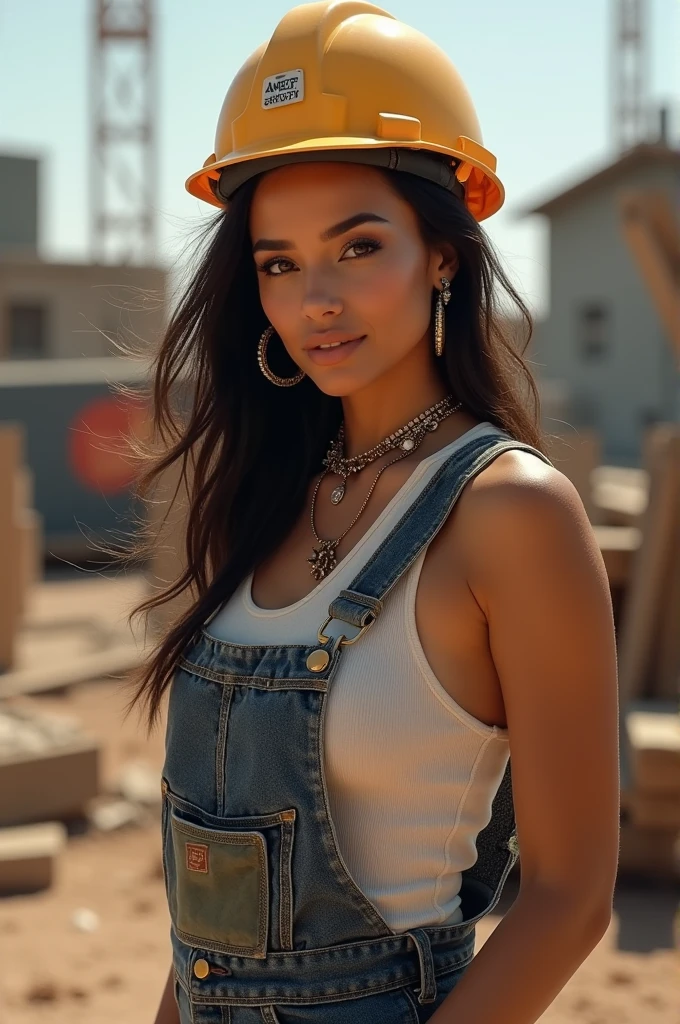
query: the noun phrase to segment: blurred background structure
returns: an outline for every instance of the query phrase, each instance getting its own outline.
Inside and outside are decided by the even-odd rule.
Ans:
[[[75,0],[65,7],[43,6],[41,23],[67,21],[77,5],[88,25],[68,54],[83,50],[80,94],[87,95],[87,184],[64,208],[85,239],[78,258],[57,253],[45,240],[46,203],[55,203],[52,154],[37,141],[18,147],[0,125],[0,603],[0,893],[42,892],[58,922],[59,899],[75,899],[92,873],[91,900],[100,898],[96,875],[108,856],[115,871],[114,834],[134,859],[156,842],[161,745],[121,726],[114,683],[142,659],[150,638],[125,623],[125,612],[153,588],[176,579],[183,565],[183,505],[175,502],[152,564],[124,577],[97,559],[96,540],[112,543],[137,527],[127,437],[147,437],[150,412],[134,392],[148,380],[148,360],[125,357],[126,344],[149,357],[167,321],[175,262],[163,241],[183,180],[205,157],[223,94],[238,65],[290,5],[286,0],[265,0],[257,12],[203,0],[187,6],[151,0]],[[492,0],[481,62],[477,24],[433,0],[393,0],[388,10],[427,32],[449,51],[478,102],[486,139],[505,167],[509,198],[529,182],[530,199],[514,201],[487,228],[513,273],[525,238],[546,238],[545,256],[527,248],[519,285],[537,318],[529,356],[540,390],[551,459],[575,483],[588,513],[608,571],[617,630],[620,675],[622,778],[620,877],[659,887],[680,880],[680,120],[680,78],[661,100],[654,85],[660,39],[680,40],[680,7],[675,0],[579,0],[568,8],[521,0],[510,8]],[[606,1014],[586,979],[580,1000],[561,1002],[554,1020],[676,1022],[680,1008],[645,989],[647,965],[638,964],[640,985]],[[31,988],[24,965],[35,958],[36,924],[28,947],[14,940],[2,955],[15,968],[8,996],[19,1024],[30,1024],[51,1000],[55,1024],[75,1020],[66,982]],[[673,945],[668,893],[663,889],[655,926],[621,893],[619,929],[600,952],[612,972],[624,970],[614,956],[621,950],[658,954]],[[102,998],[116,1020],[157,998],[141,965],[134,997],[113,983]],[[51,67],[21,77],[23,95],[33,86],[36,124],[47,79],[63,73],[70,56],[44,42],[44,32],[30,47],[48,46]],[[28,54],[29,42],[11,38],[12,18],[0,10],[0,81],[17,45]],[[158,862],[138,882],[159,901],[147,920],[165,925]],[[163,193],[162,126],[175,144],[171,203]],[[170,472],[159,488],[152,515],[159,524],[178,481]],[[118,951],[126,978],[138,970],[125,919]],[[605,112],[584,146],[584,111],[599,101]],[[110,917],[123,913],[127,889],[113,880]],[[163,91],[159,88],[162,42],[175,48]],[[82,908],[72,918],[77,932],[97,930],[96,918]],[[45,932],[51,957],[63,938],[54,923]],[[176,601],[154,617],[152,632],[182,607]],[[167,949],[156,957],[159,987],[167,969]],[[0,935],[13,933],[0,900]],[[30,922],[41,906],[15,904]],[[70,947],[65,937],[61,974],[69,973]],[[67,131],[52,146],[73,146]],[[665,969],[658,958],[654,993]],[[584,169],[583,152],[599,155]],[[72,836],[83,832],[76,857]],[[544,296],[535,292],[545,270]]]

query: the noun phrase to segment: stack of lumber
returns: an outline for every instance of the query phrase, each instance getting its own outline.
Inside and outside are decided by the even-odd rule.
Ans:
[[[99,791],[99,744],[83,733],[75,720],[1,705],[0,710],[0,894],[34,890],[52,882],[54,863],[65,844],[66,832],[61,822],[83,816],[89,802]]]
[[[637,701],[630,704],[625,714],[625,725],[629,762],[623,775],[621,796],[622,812],[620,858],[620,872],[653,876],[663,879],[680,879],[680,710],[677,703],[656,701]]]
[[[42,574],[42,518],[33,508],[33,476],[24,462],[24,433],[20,424],[0,423],[0,564],[2,568],[0,575],[0,671],[7,670],[14,665],[16,636],[24,610],[27,590]]]

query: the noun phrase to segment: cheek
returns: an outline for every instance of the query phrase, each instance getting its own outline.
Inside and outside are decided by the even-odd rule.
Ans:
[[[413,256],[383,262],[378,270],[368,278],[361,281],[360,290],[355,295],[355,301],[361,304],[361,313],[378,329],[381,325],[388,328],[391,336],[402,335],[412,337],[414,330],[424,331],[430,315],[428,288],[426,284],[424,268],[420,260]]]
[[[301,295],[288,281],[267,280],[260,287],[260,301],[266,317],[272,324],[284,326],[300,315]]]

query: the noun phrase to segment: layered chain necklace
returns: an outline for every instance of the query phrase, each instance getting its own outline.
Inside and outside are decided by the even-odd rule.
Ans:
[[[325,468],[318,481],[313,492],[310,517],[312,530],[318,545],[307,560],[312,566],[311,573],[315,580],[320,581],[337,565],[337,547],[356,523],[365,509],[381,475],[388,467],[406,457],[418,448],[429,432],[436,430],[441,422],[462,406],[461,402],[454,404],[452,396],[447,396],[392,433],[366,452],[349,458],[344,455],[345,430],[343,422],[336,438],[331,443],[322,464]],[[399,448],[399,453],[379,469],[358,512],[341,535],[334,539],[324,539],[319,536],[315,523],[316,498],[322,481],[329,472],[339,475],[342,479],[329,496],[335,506],[344,499],[348,477],[360,471],[388,452]]]

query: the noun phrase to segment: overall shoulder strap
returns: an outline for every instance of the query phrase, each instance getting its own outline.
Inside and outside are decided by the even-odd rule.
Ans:
[[[550,460],[539,450],[523,442],[516,440],[500,430],[473,439],[455,451],[442,465],[346,589],[342,590],[329,606],[328,618],[322,629],[332,620],[338,620],[361,629],[369,626],[380,614],[386,596],[442,527],[466,484],[501,453],[513,449],[525,450],[533,453],[551,466]]]
[[[463,489],[470,480],[502,452],[514,449],[530,451],[549,465],[554,465],[542,452],[500,430],[476,438],[459,448],[446,460],[346,590],[341,591],[329,607],[329,617],[319,631],[319,641],[330,642],[323,632],[333,619],[351,625],[360,631],[350,638],[335,635],[334,645],[351,644],[365,632],[380,614],[385,597],[441,528]],[[472,913],[466,915],[466,920],[475,919],[490,910],[498,900],[505,880],[519,853],[515,822],[511,764],[508,759],[502,780],[493,799],[490,820],[476,838],[477,857],[474,864],[463,872],[461,893],[465,892],[465,903]]]

